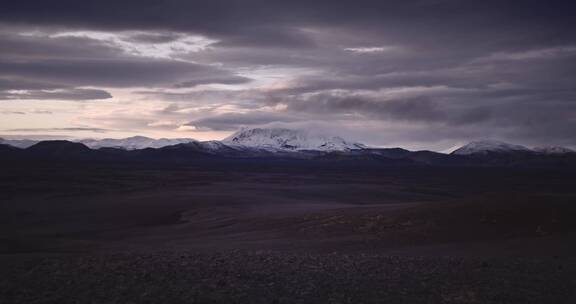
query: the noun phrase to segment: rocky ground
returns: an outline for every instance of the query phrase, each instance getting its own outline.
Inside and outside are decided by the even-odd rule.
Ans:
[[[4,163],[0,174],[0,303],[413,303],[576,303],[576,210],[575,173],[570,171],[536,171],[508,168],[442,168],[320,164],[303,162],[235,163],[226,164],[205,163],[183,166],[68,163]]]
[[[160,252],[145,254],[117,254],[51,258],[37,262],[8,267],[0,280],[0,296],[4,303],[539,303],[573,303],[576,295],[576,264],[574,259],[559,258],[541,259],[466,259],[443,257],[409,257],[355,254],[294,254],[274,252],[250,252],[233,251],[207,254]]]

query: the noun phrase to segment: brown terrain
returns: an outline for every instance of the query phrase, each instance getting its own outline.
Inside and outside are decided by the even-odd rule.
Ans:
[[[0,281],[0,303],[10,303],[574,303],[575,297],[576,173],[559,169],[527,169],[468,167],[386,166],[378,164],[271,160],[251,161],[233,160],[178,164],[134,164],[71,162],[14,162],[2,164],[0,176],[0,266],[5,274]]]

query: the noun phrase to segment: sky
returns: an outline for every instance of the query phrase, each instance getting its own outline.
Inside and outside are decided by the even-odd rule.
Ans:
[[[263,0],[113,0],[56,0],[48,1],[8,0],[0,10],[0,138],[118,138],[136,135],[155,137],[189,137],[201,140],[221,139],[243,127],[281,127],[315,130],[376,146],[434,150],[441,151],[473,140],[496,139],[530,146],[553,145],[576,147],[576,7],[575,1],[435,0],[390,1],[382,0],[295,0],[285,1]]]

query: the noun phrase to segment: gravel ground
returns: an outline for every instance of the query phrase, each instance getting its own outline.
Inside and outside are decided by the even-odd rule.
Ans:
[[[314,254],[267,252],[248,252],[232,251],[216,253],[184,253],[166,252],[142,254],[129,253],[47,258],[35,261],[12,263],[4,269],[0,284],[0,303],[576,303],[576,260],[569,258],[527,259],[508,258],[486,259],[423,257],[403,257],[357,254]]]

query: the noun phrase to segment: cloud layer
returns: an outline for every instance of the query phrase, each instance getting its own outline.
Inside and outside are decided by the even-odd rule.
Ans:
[[[230,132],[242,126],[275,125],[322,128],[377,145],[401,145],[439,149],[478,138],[494,138],[532,145],[551,144],[575,146],[576,114],[576,20],[573,16],[576,8],[572,1],[504,1],[438,0],[392,1],[371,0],[339,1],[311,0],[279,1],[258,0],[164,1],[23,1],[8,3],[0,12],[0,106],[7,105],[0,115],[27,111],[25,103],[36,109],[39,102],[77,101],[90,104],[70,108],[76,117],[56,128],[72,130],[79,125],[97,129],[121,129],[144,134],[156,132],[181,137],[183,130],[193,136],[203,132]],[[26,129],[22,126],[0,126],[4,130]],[[43,128],[41,121],[33,129]]]

